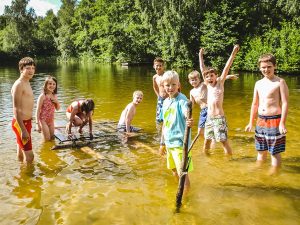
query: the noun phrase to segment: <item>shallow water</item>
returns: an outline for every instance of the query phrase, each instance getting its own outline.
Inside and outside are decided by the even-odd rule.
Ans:
[[[1,171],[0,208],[1,224],[216,224],[299,224],[300,173],[299,130],[297,125],[300,121],[300,79],[296,76],[284,76],[290,89],[289,113],[287,123],[287,151],[282,154],[283,167],[277,176],[269,176],[270,160],[261,167],[256,167],[253,133],[242,132],[248,121],[254,83],[261,78],[259,74],[242,73],[237,81],[226,81],[225,90],[224,108],[229,127],[229,138],[235,156],[230,160],[224,156],[221,145],[217,144],[210,157],[200,154],[203,140],[199,140],[193,149],[194,171],[189,174],[192,187],[188,195],[183,198],[183,205],[180,213],[174,213],[177,184],[170,172],[166,169],[165,160],[157,155],[158,143],[154,120],[156,100],[152,87],[152,76],[154,72],[151,66],[128,68],[118,66],[87,64],[39,65],[36,75],[31,82],[36,99],[40,92],[47,72],[58,77],[58,88],[61,110],[56,113],[56,121],[63,121],[65,117],[64,112],[69,103],[75,99],[91,97],[95,100],[96,106],[94,120],[99,123],[107,120],[111,124],[119,119],[120,112],[131,100],[133,91],[140,88],[144,93],[144,100],[138,107],[133,124],[144,129],[142,135],[127,139],[109,139],[104,143],[95,144],[92,148],[104,158],[98,159],[78,149],[50,150],[54,143],[42,143],[39,133],[33,132],[33,139],[35,162],[32,167],[25,167],[16,160],[16,149],[14,136],[10,128],[10,122],[12,118],[12,106],[10,92],[12,84],[19,77],[17,67],[0,67],[0,105],[1,149],[0,162]],[[184,94],[188,95],[190,87],[186,78],[187,71],[179,71]],[[198,121],[199,109],[193,109],[194,121]],[[193,129],[193,137],[197,129],[196,123]]]

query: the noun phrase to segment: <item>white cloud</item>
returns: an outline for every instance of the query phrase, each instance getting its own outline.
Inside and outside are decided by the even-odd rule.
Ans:
[[[0,3],[0,14],[1,16],[4,12],[5,5],[9,5],[10,7],[11,3],[12,0],[1,0]]]
[[[27,7],[32,8],[34,9],[37,16],[44,16],[48,10],[52,9],[54,11],[55,15],[59,9],[61,2],[58,0],[51,1],[55,3],[50,3],[49,1],[45,0],[30,0]],[[1,0],[0,5],[0,15],[4,13],[4,9],[5,5],[11,5],[12,0]]]

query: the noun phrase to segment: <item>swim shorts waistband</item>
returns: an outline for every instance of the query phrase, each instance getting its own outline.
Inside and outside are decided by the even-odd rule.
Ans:
[[[277,115],[267,116],[262,115],[258,115],[259,118],[264,119],[276,119],[281,118],[281,114]]]

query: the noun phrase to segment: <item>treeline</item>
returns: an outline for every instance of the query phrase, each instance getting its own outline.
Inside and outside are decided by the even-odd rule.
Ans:
[[[278,58],[278,70],[289,72],[300,71],[300,34],[299,30],[300,18],[300,5],[297,0],[205,0],[82,0],[78,2],[74,0],[62,0],[61,7],[56,16],[50,9],[44,17],[37,17],[33,9],[26,9],[29,0],[13,0],[10,7],[6,6],[4,14],[0,16],[0,55],[1,59],[29,55],[39,58],[55,56],[60,60],[70,60],[74,58],[82,60],[90,60],[102,62],[121,62],[125,61],[144,62],[151,62],[155,56],[160,56],[175,67],[179,66],[193,67],[197,64],[199,47],[204,47],[206,51],[206,63],[216,67],[223,67],[235,43],[241,44],[241,49],[235,61],[235,69],[252,70],[257,70],[257,59],[262,53],[271,52]]]

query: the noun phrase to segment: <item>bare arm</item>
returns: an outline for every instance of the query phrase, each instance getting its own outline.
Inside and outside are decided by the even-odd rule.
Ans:
[[[79,111],[77,104],[76,106],[74,106],[69,119],[69,123],[67,129],[68,134],[71,134],[71,130],[74,118],[75,118],[75,116]]]
[[[29,138],[29,134],[26,129],[24,123],[23,125],[22,110],[22,106],[23,88],[21,84],[16,84],[12,92],[13,102],[13,112],[14,116],[18,123],[20,127],[21,131],[21,136],[22,140],[28,140]]]
[[[288,98],[289,94],[288,87],[286,83],[283,79],[281,79],[280,83],[280,87],[281,105],[282,110],[281,114],[281,118],[279,126],[279,130],[281,134],[283,134],[287,133],[287,130],[285,124],[288,112]]]
[[[196,104],[195,100],[190,90],[190,100],[192,103],[193,108],[194,106],[194,104]]]
[[[205,78],[203,74],[203,73],[206,69],[204,62],[203,56],[204,52],[204,48],[200,48],[199,53],[199,59],[200,69],[202,76],[202,77],[205,82]]]
[[[60,104],[57,98],[57,95],[54,95],[54,99],[51,99],[51,100],[54,105],[56,110],[58,111],[60,108]]]
[[[40,133],[41,130],[41,127],[39,122],[40,118],[40,113],[41,109],[44,99],[44,95],[42,94],[38,97],[37,104],[36,113],[35,117],[36,119],[37,129]]]
[[[232,75],[227,75],[226,78],[226,80],[231,79],[231,80],[235,80],[238,79],[239,74],[230,74]]]
[[[131,121],[132,121],[135,114],[135,107],[132,103],[127,106],[127,110],[125,115],[125,119],[126,131],[127,132],[129,133],[130,131]]]
[[[221,80],[224,84],[227,75],[228,75],[230,68],[236,55],[239,50],[239,45],[235,45],[231,54],[226,64],[220,77]]]
[[[259,103],[259,99],[258,92],[255,84],[253,99],[251,107],[249,122],[245,129],[245,131],[246,131],[250,132],[253,126],[254,121],[256,117],[257,112]]]
[[[159,88],[157,83],[156,80],[157,75],[154,75],[153,78],[153,89],[155,93],[157,96],[158,98],[159,96]]]
[[[164,138],[164,131],[163,133],[164,129],[164,123],[162,126],[161,135],[160,146],[159,150],[159,154],[162,156],[166,154],[166,148]]]
[[[89,112],[89,118],[88,116],[89,120],[89,132],[91,136],[93,131],[92,127],[93,121],[92,122],[92,117],[93,111]]]

